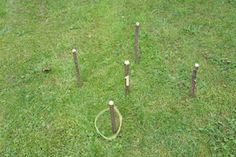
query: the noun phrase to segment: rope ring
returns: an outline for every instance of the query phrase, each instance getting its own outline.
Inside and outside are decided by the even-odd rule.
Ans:
[[[118,114],[119,120],[119,124],[120,122],[118,129],[116,133],[111,136],[108,137],[101,133],[98,128],[97,125],[97,121],[100,116],[107,111],[109,111],[109,108],[105,109],[98,113],[98,114],[95,119],[95,122],[94,122],[97,133],[103,137],[103,138],[107,140],[111,140],[115,139],[118,135],[121,129],[122,123],[122,116],[117,107],[115,105],[114,108],[117,114]]]

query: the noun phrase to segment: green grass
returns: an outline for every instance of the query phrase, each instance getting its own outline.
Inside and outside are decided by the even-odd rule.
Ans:
[[[0,157],[25,156],[113,156],[134,156],[138,157],[175,156],[236,156],[235,122],[236,116],[235,98],[236,72],[236,0],[175,0],[171,1],[163,0],[102,0],[66,0],[0,0]],[[94,125],[94,120],[97,114],[107,106],[108,101],[112,98],[123,116],[123,126],[119,137],[111,142],[102,139],[96,132]],[[141,23],[140,44],[142,55],[140,64],[135,64],[133,55],[134,25],[137,20]],[[128,97],[124,97],[123,80],[123,62],[126,58],[131,61],[131,92]],[[76,82],[74,65],[71,51],[73,47],[78,47],[83,87],[78,90]],[[195,62],[199,63],[198,84],[197,97],[192,99],[189,95],[192,68]],[[43,67],[50,67],[51,71],[47,73],[42,72]]]

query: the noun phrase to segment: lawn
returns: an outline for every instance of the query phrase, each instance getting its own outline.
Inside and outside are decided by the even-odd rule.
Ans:
[[[67,157],[89,156],[129,157],[186,156],[236,156],[236,30],[236,0],[67,0],[0,0],[0,157],[46,156]],[[117,138],[111,141],[104,140],[96,131],[94,124],[94,120],[98,113],[107,107],[111,98],[120,111],[123,117],[123,124],[121,132]],[[134,62],[134,28],[137,21],[141,24],[140,40],[141,58],[139,65]],[[129,96],[125,97],[124,92],[124,67],[123,62],[128,59],[131,64],[131,84]],[[75,70],[72,53],[72,48],[77,48],[83,86],[79,89],[76,83]],[[191,74],[195,63],[199,63],[200,67],[197,76],[197,96],[192,98],[189,94],[191,86]],[[99,125],[107,133],[111,122],[105,114]],[[42,72],[46,68],[50,68],[50,72]]]

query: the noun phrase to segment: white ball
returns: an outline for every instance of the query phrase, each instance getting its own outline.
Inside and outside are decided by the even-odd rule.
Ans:
[[[197,63],[195,63],[195,67],[197,68],[201,66]]]
[[[109,106],[110,104],[111,106],[115,104],[114,103],[111,99],[109,102]]]
[[[74,53],[78,51],[74,48],[75,49],[72,49],[73,54]]]
[[[124,63],[125,65],[129,65],[130,64],[129,60],[125,60]]]

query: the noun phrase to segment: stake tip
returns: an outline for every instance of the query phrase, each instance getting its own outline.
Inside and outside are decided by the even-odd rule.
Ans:
[[[111,99],[109,102],[110,107],[111,106],[115,104],[114,103]]]
[[[124,63],[125,65],[129,65],[130,64],[129,60],[125,60]]]
[[[195,63],[195,67],[198,68],[201,66],[197,63]]]
[[[73,53],[77,52],[77,51],[74,47],[72,50]]]
[[[136,22],[136,26],[139,26],[141,24],[138,22]]]

